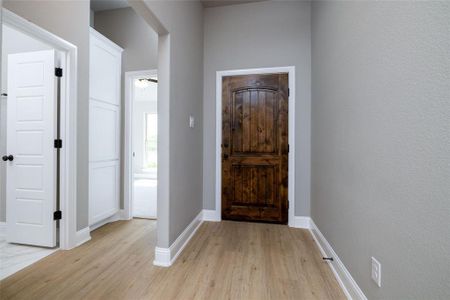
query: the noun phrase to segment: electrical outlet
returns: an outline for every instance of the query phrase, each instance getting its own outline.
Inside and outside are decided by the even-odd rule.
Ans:
[[[381,264],[373,257],[371,257],[371,266],[372,264],[371,276],[372,278],[378,286],[379,287],[381,287]]]
[[[194,128],[195,124],[195,120],[193,116],[191,114],[189,117],[189,126],[190,128]]]

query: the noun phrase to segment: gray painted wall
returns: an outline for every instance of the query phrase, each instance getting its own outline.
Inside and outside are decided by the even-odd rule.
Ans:
[[[6,25],[2,25],[1,48],[1,81],[2,93],[7,92],[7,87],[8,55],[16,53],[36,51],[51,49],[50,46],[40,41],[18,31]],[[2,163],[0,165],[0,222],[6,222],[6,164]],[[0,104],[0,154],[1,156],[7,153],[6,150],[6,103],[7,97],[1,97]]]
[[[311,60],[310,47],[310,2],[278,1],[265,2],[210,8],[205,9],[204,32],[204,102],[203,107],[204,121],[203,198],[203,205],[205,209],[215,209],[215,115],[216,109],[215,100],[216,71],[235,69],[288,66],[296,66],[296,179],[295,212],[297,216],[310,216],[310,112],[311,106],[310,83]]]
[[[85,228],[88,224],[88,187],[89,179],[88,160],[88,148],[89,104],[88,100],[89,86],[89,20],[90,8],[89,1],[40,1],[42,0],[14,1],[3,1],[3,6],[20,16],[70,42],[78,47],[78,83],[77,142],[78,143],[77,152],[77,230]]]
[[[158,150],[159,156],[158,181],[158,247],[168,247],[179,235],[202,209],[202,104],[203,78],[203,9],[200,2],[188,1],[145,1],[145,5],[150,11],[140,11],[147,21],[155,26],[155,30],[159,33],[158,70],[158,97],[159,133]],[[195,128],[189,128],[189,115],[194,115],[196,122]],[[161,186],[161,178],[165,179],[167,186]],[[165,140],[167,131],[170,131],[169,140]]]
[[[118,9],[96,12],[94,16],[94,28],[124,49],[122,57],[122,68],[123,72],[151,69],[156,69],[157,65],[157,49],[158,37],[156,32],[146,23],[142,17],[138,16],[132,8]]]
[[[369,299],[450,299],[450,292],[450,156],[450,2],[326,2],[314,1],[312,12],[312,217],[318,226]],[[370,261],[372,255],[382,263],[382,287],[378,288],[370,277],[371,268]]]
[[[145,21],[141,16],[137,15],[131,7],[97,12],[94,16],[94,28],[101,33],[124,49],[122,56],[122,114],[121,118],[122,122],[122,140],[123,142],[124,138],[125,88],[124,84],[125,76],[125,72],[142,70],[157,69],[158,43],[158,35]],[[120,205],[123,209],[124,198],[123,193],[124,179],[121,175],[121,182]],[[121,159],[121,167],[123,175],[124,162],[125,160],[124,153],[124,143],[122,142],[121,147],[122,158]]]

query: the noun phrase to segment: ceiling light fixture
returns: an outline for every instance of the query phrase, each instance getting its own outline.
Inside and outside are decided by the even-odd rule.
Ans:
[[[135,86],[139,88],[146,88],[150,86],[150,83],[158,83],[158,81],[157,79],[149,78],[140,78],[135,80]]]

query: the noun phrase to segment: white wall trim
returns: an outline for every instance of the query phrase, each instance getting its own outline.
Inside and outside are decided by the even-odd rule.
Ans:
[[[117,213],[107,218],[97,222],[89,226],[91,232],[109,223],[111,223],[120,220],[119,213]]]
[[[153,263],[155,266],[166,267],[170,267],[172,263],[171,258],[171,253],[170,248],[167,248],[155,247],[155,257]]]
[[[295,121],[296,112],[295,114],[295,66],[287,66],[285,67],[257,68],[253,69],[248,69],[217,71],[216,74],[216,155],[216,162],[215,160],[216,170],[215,197],[215,203],[216,219],[218,215],[218,221],[221,221],[221,183],[222,179],[221,156],[222,130],[222,77],[229,76],[259,74],[288,73],[289,86],[290,92],[288,108],[289,112],[288,125],[288,137],[290,149],[288,156],[288,175],[289,179],[288,184],[288,198],[289,202],[288,223],[289,226],[294,227],[295,211]]]
[[[188,243],[203,222],[203,211],[200,211],[199,213],[191,222],[172,244],[169,248],[155,247],[155,258],[153,264],[157,266],[168,267],[172,265]]]
[[[157,69],[147,70],[125,72],[125,80],[124,84],[125,88],[125,98],[124,127],[124,145],[125,143],[124,152],[124,179],[123,183],[124,185],[123,189],[124,207],[124,219],[131,219],[133,210],[132,208],[134,195],[133,190],[133,177],[134,172],[133,163],[133,121],[133,109],[134,105],[133,100],[134,95],[133,92],[133,80],[139,77],[146,76],[153,76],[157,75]]]
[[[310,230],[315,241],[324,257],[332,257],[335,261],[327,261],[333,273],[348,299],[356,299],[367,300],[367,298],[362,291],[345,266],[331,246],[320,231],[312,219],[310,221],[311,228]]]
[[[217,214],[216,210],[211,210],[203,209],[203,221],[208,221],[217,222],[221,221],[220,215]]]
[[[76,231],[77,221],[76,217],[77,197],[77,103],[77,47],[61,38],[49,32],[4,8],[2,8],[2,24],[6,24],[11,27],[27,35],[38,39],[50,45],[63,53],[61,66],[64,70],[61,85],[61,137],[63,141],[63,147],[61,150],[61,191],[60,208],[62,212],[62,218],[60,221],[60,249],[70,249],[76,246]]]
[[[126,217],[126,215],[123,209],[120,210],[111,216],[104,219],[93,224],[89,226],[90,232],[91,232],[109,223],[115,222],[121,220],[128,220]]]
[[[85,228],[78,231],[77,230],[76,237],[76,246],[79,246],[87,242],[91,239],[90,232],[91,231],[89,226]]]
[[[290,227],[306,229],[310,229],[311,227],[311,218],[306,216],[295,216],[293,221],[290,226]]]

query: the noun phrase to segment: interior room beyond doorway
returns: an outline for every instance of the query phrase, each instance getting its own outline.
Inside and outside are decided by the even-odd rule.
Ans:
[[[143,75],[134,78],[132,83],[133,119],[132,131],[133,141],[133,217],[156,219],[157,213],[157,113],[157,79],[156,75]]]

